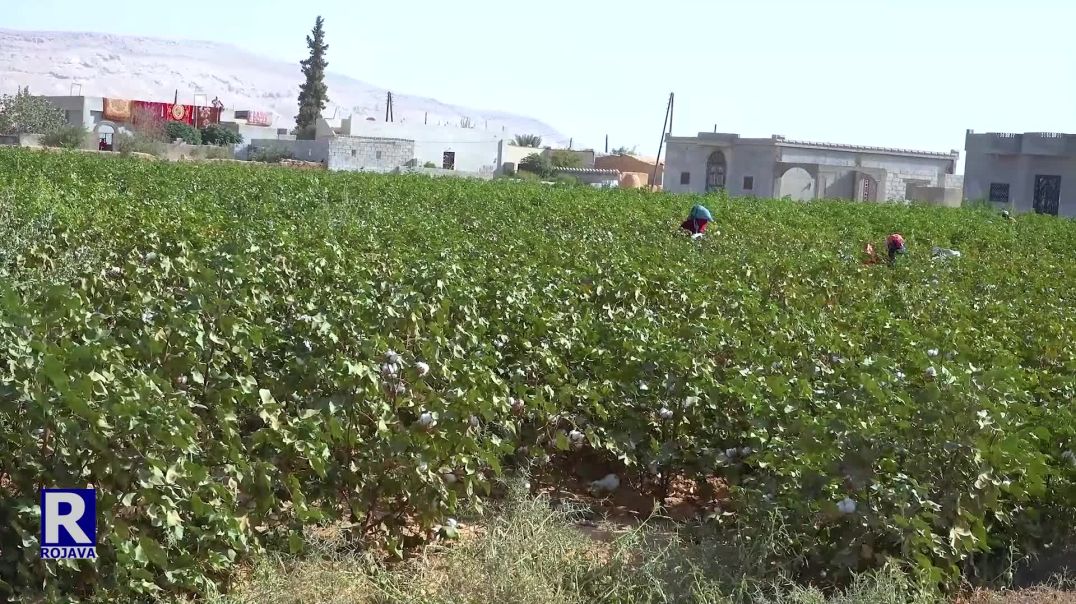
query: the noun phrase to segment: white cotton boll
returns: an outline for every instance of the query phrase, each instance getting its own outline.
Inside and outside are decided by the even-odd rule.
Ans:
[[[420,361],[415,364],[416,369],[418,372],[419,376],[425,376],[430,372],[430,367],[427,363]]]
[[[584,438],[584,434],[577,430],[571,430],[568,435],[570,441],[574,443],[581,442]]]
[[[898,371],[895,373],[895,377],[899,380],[904,380],[906,376],[905,375],[902,371]]]
[[[752,453],[752,449],[749,447],[743,447],[739,449],[739,454],[744,457],[748,456]]]
[[[696,405],[700,402],[700,398],[693,396],[687,396],[684,401],[684,408],[690,408]]]
[[[661,408],[658,413],[659,417],[663,420],[667,420],[672,419],[673,415],[673,411],[667,408]]]
[[[381,374],[386,377],[395,377],[399,372],[399,365],[392,363],[385,362],[381,367]]]
[[[931,357],[936,357],[940,354],[938,349],[930,349],[927,351],[927,355]]]
[[[612,492],[618,490],[620,483],[620,479],[614,474],[609,474],[599,480],[593,481],[590,486],[592,491],[601,493],[606,492]]]
[[[478,417],[474,415],[471,415],[468,420],[468,422],[471,428],[478,428],[480,424],[480,421]]]
[[[938,377],[937,376],[938,372],[937,371],[933,366],[927,368],[925,372],[927,377],[932,378]]]
[[[729,448],[725,450],[725,456],[730,459],[734,458],[736,457],[738,453],[738,449],[736,448]]]
[[[423,474],[427,472],[428,470],[428,464],[423,462],[424,463],[420,463],[417,467],[418,472]]]
[[[398,395],[406,394],[407,390],[406,385],[401,382],[395,385],[395,393]]]
[[[1066,450],[1061,456],[1061,457],[1072,465],[1076,466],[1076,453],[1070,450]]]
[[[147,310],[142,313],[141,318],[144,323],[152,323],[156,315],[154,312]]]
[[[856,502],[849,497],[845,497],[845,498],[837,503],[838,510],[843,514],[851,514],[855,512],[856,508]]]
[[[458,527],[458,523],[456,519],[452,518],[448,518],[445,524],[448,528],[455,529]]]
[[[393,350],[388,350],[385,355],[385,362],[389,364],[395,365],[399,365],[402,361],[401,356]]]
[[[418,420],[418,424],[424,428],[431,428],[436,425],[436,420],[431,412],[423,412],[420,416]]]
[[[509,404],[511,409],[513,413],[517,414],[522,414],[525,410],[525,404],[523,400],[512,397],[509,397]]]
[[[146,253],[144,257],[144,260],[148,262],[152,262],[158,258],[158,254],[155,252],[150,252]]]
[[[123,270],[119,267],[113,266],[109,268],[108,267],[107,272],[108,276],[114,277],[118,277],[123,275]]]
[[[313,348],[312,342],[308,339],[304,339],[303,342],[303,349],[307,352],[311,352]]]
[[[445,483],[449,485],[457,483],[457,478],[455,474],[451,472],[447,472],[442,475],[442,477]]]

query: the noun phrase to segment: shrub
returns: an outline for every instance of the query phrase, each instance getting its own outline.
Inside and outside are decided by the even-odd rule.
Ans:
[[[294,159],[294,154],[287,148],[280,146],[272,146],[268,147],[256,148],[250,154],[250,161],[266,163],[279,163],[283,160],[288,159]]]
[[[69,149],[75,149],[84,148],[90,139],[90,133],[83,126],[69,125],[61,128],[52,133],[46,135],[41,138],[41,142],[44,146]]]
[[[424,169],[425,168],[430,168],[435,169],[439,167],[432,161],[428,161],[423,164]]]
[[[122,153],[143,153],[158,156],[162,156],[166,153],[167,144],[153,134],[147,134],[143,132],[135,131],[137,132],[118,132],[113,135],[113,150]]]
[[[542,154],[534,153],[523,158],[519,163],[518,167],[520,171],[525,171],[530,172],[544,178],[549,177],[552,173],[553,167],[549,158]]]
[[[201,133],[191,125],[180,122],[170,121],[165,124],[165,133],[168,142],[179,140],[191,145],[197,145],[201,144]]]
[[[243,136],[237,132],[225,127],[214,124],[201,129],[201,140],[203,144],[221,146],[242,144],[243,140]]]

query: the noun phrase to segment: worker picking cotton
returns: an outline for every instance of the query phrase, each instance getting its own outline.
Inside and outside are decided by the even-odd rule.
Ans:
[[[894,262],[896,257],[898,254],[902,255],[906,253],[906,249],[904,239],[900,233],[893,233],[887,237],[886,243],[887,247],[888,259],[890,263]]]
[[[681,224],[681,228],[687,231],[693,236],[704,233],[709,222],[712,221],[712,216],[709,210],[700,204],[695,204],[691,210],[688,219]]]

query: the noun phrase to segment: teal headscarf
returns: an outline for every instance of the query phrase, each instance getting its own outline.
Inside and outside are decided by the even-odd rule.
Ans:
[[[695,204],[692,208],[688,219],[712,221],[712,216],[709,210],[700,204]]]

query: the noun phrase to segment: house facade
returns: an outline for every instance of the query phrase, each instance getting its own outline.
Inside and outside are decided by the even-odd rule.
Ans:
[[[505,135],[480,129],[398,122],[368,121],[356,117],[337,120],[319,119],[317,123],[316,138],[320,140],[330,140],[336,137],[360,137],[366,139],[404,140],[413,142],[412,167],[422,167],[432,163],[433,168],[478,176],[491,176],[500,171],[503,163],[503,150],[507,143]]]
[[[765,138],[744,138],[737,134],[700,132],[696,137],[667,136],[666,141],[667,155],[664,168],[663,189],[670,192],[703,194],[722,189],[735,196],[778,197],[802,200],[829,198],[861,201],[918,200],[940,203],[944,199],[960,201],[960,178],[954,175],[960,151],[944,153],[787,140],[781,136]]]
[[[104,139],[108,144],[112,144],[112,136],[117,133],[132,130],[136,111],[150,109],[161,114],[161,119],[184,122],[196,127],[202,127],[212,124],[217,124],[239,133],[247,140],[262,138],[274,138],[281,135],[280,130],[272,127],[273,114],[248,111],[232,111],[209,106],[200,106],[178,103],[116,99],[93,96],[45,96],[46,100],[63,111],[68,125],[79,126],[94,134],[96,140]],[[257,122],[252,121],[254,117],[258,118]]]
[[[1076,135],[1059,133],[976,133],[969,129],[966,134],[966,160],[964,182],[964,199],[971,201],[988,201],[1000,207],[1010,208],[1017,212],[1034,212],[1059,216],[1076,217]]]

